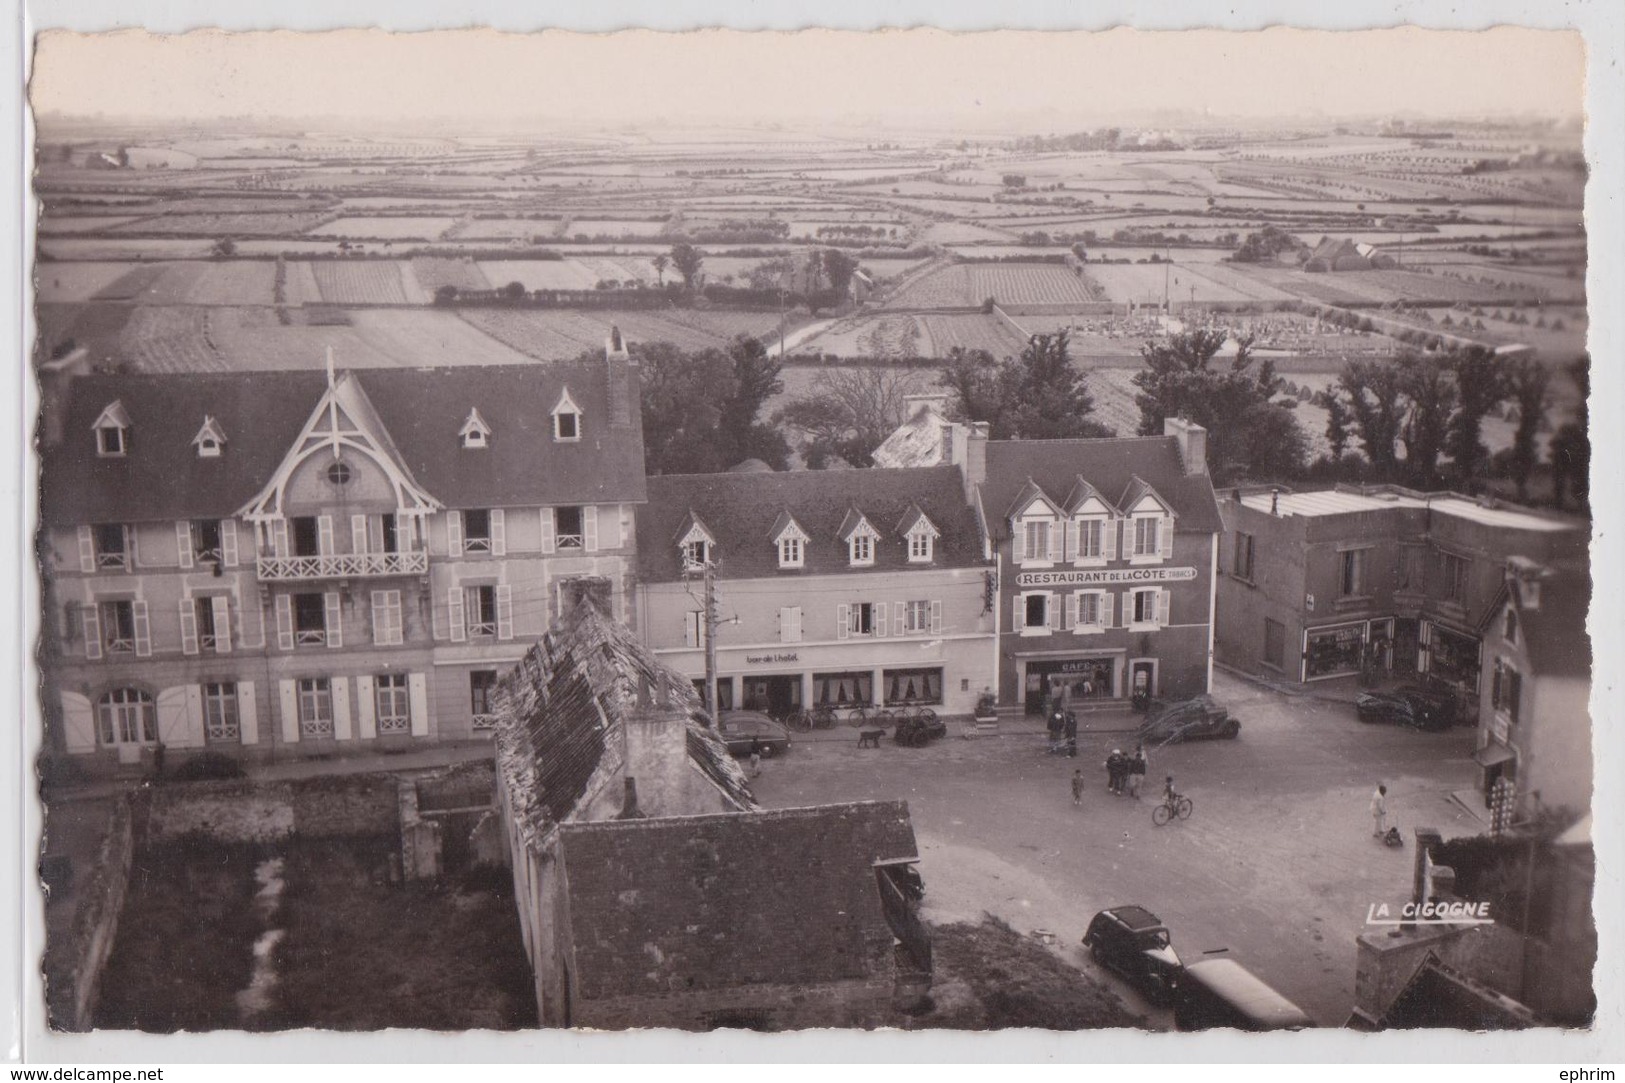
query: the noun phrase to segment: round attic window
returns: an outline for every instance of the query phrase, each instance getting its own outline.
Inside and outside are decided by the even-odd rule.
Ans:
[[[346,484],[351,480],[352,474],[350,467],[344,461],[340,460],[333,463],[328,469],[326,475],[329,482],[336,486],[341,486]]]

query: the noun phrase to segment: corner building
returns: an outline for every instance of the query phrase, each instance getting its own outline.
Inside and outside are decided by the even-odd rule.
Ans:
[[[41,650],[49,748],[107,767],[138,763],[155,748],[217,751],[240,757],[326,753],[488,737],[495,720],[490,698],[497,679],[562,609],[588,594],[622,621],[628,617],[628,581],[644,484],[636,370],[613,349],[604,363],[553,366],[177,375],[87,375],[46,390],[40,536],[45,605]]]

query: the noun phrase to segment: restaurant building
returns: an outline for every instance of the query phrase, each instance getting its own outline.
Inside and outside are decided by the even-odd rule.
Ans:
[[[702,684],[705,674],[705,569],[709,566],[715,583],[718,701],[720,709],[743,708],[779,715],[823,705],[841,712],[860,706],[929,706],[941,713],[969,714],[978,695],[994,683],[995,621],[992,571],[956,466],[928,468],[659,476],[648,478],[649,502],[638,517],[638,566],[634,626],[661,661]]]
[[[1217,659],[1242,671],[1300,684],[1340,680],[1422,677],[1457,691],[1466,718],[1475,717],[1483,667],[1481,624],[1502,590],[1508,558],[1522,556],[1539,562],[1585,557],[1589,527],[1582,521],[1446,492],[1424,493],[1393,486],[1340,487],[1299,493],[1280,490],[1222,493],[1225,532],[1218,589]]]

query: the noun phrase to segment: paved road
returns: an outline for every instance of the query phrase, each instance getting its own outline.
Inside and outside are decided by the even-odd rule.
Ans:
[[[1434,825],[1447,836],[1478,833],[1480,824],[1448,794],[1472,785],[1472,730],[1433,734],[1359,724],[1348,705],[1279,695],[1220,674],[1214,692],[1244,724],[1240,739],[1172,747],[1152,753],[1151,782],[1171,773],[1196,806],[1193,818],[1157,829],[1151,822],[1152,799],[1140,803],[1106,794],[1101,761],[1122,735],[1086,735],[1076,762],[1045,755],[1043,738],[948,739],[922,751],[895,747],[859,751],[852,742],[800,743],[787,758],[769,763],[755,788],[770,808],[868,798],[907,798],[921,846],[929,916],[943,921],[994,913],[1020,930],[1051,929],[1066,957],[1090,967],[1076,943],[1094,911],[1113,904],[1142,903],[1162,916],[1186,960],[1224,947],[1325,1025],[1342,1025],[1353,1004],[1355,942],[1370,903],[1406,898],[1412,861],[1411,828]],[[1389,849],[1372,840],[1367,801],[1378,780],[1388,784],[1390,818],[1407,836],[1405,849]],[[1081,809],[1072,805],[1068,780],[1080,764],[1089,782]]]

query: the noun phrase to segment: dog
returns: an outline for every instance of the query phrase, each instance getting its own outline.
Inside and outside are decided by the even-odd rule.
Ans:
[[[882,729],[869,729],[860,732],[858,746],[861,748],[866,747],[879,748],[881,739],[886,731]]]

